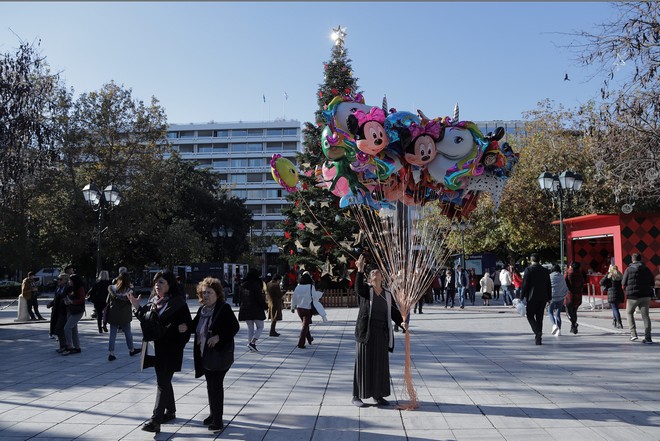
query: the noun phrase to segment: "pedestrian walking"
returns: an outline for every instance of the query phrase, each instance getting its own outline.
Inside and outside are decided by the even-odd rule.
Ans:
[[[480,280],[477,276],[474,268],[470,268],[468,271],[468,287],[469,299],[472,305],[474,305],[476,298],[476,290]]]
[[[116,284],[108,286],[107,291],[107,322],[110,326],[108,352],[108,361],[112,361],[116,360],[115,351],[115,343],[118,331],[121,330],[124,334],[126,343],[130,357],[139,354],[142,350],[134,347],[131,325],[132,317],[132,306],[128,296],[133,295],[133,291],[128,273],[119,273]]]
[[[450,308],[454,308],[456,290],[455,279],[456,281],[455,273],[451,269],[447,269],[445,275],[445,309],[450,304],[452,304]]]
[[[500,292],[502,293],[504,304],[507,306],[512,306],[513,302],[513,285],[512,274],[510,271],[510,267],[506,267],[501,269],[499,274],[500,288]]]
[[[297,312],[301,320],[302,325],[298,342],[297,347],[301,349],[307,348],[305,343],[311,344],[314,339],[311,334],[310,329],[313,314],[312,307],[315,307],[321,316],[325,318],[325,311],[319,301],[324,292],[318,290],[314,287],[313,280],[310,273],[305,271],[301,277],[293,293],[291,301],[291,309],[292,313]]]
[[[378,406],[386,406],[390,403],[384,398],[391,394],[390,387],[389,352],[394,352],[394,335],[392,322],[406,330],[406,326],[390,291],[384,288],[382,284],[383,278],[380,270],[374,269],[369,274],[369,283],[365,281],[365,256],[361,254],[356,263],[357,272],[355,286],[358,302],[358,314],[355,331],[356,343],[356,352],[353,385],[353,393],[352,404],[358,407],[364,406],[363,399],[368,398],[373,398]]]
[[[156,374],[157,390],[155,403],[151,418],[142,427],[143,431],[159,433],[162,425],[176,418],[176,407],[172,379],[175,372],[181,371],[183,360],[183,351],[190,338],[190,330],[192,326],[192,318],[183,293],[178,291],[176,279],[173,273],[167,270],[156,273],[153,280],[153,291],[147,303],[141,307],[139,299],[129,292],[127,296],[133,307],[134,315],[141,321],[149,321],[151,314],[158,314],[160,323],[164,329],[164,334],[153,341],[154,354],[147,354],[150,344],[143,342],[143,349],[142,368],[154,367]]]
[[[108,318],[104,316],[104,310],[107,304],[108,293],[108,289],[111,285],[108,271],[104,270],[99,272],[97,280],[88,292],[87,297],[89,301],[93,303],[96,314],[95,316],[99,333],[108,332],[106,323]],[[129,302],[128,307],[130,314],[130,304]]]
[[[22,282],[21,289],[21,293],[27,304],[27,311],[30,317],[30,320],[45,320],[40,313],[38,309],[38,298],[39,294],[36,279],[33,272],[28,272],[27,277]]]
[[[482,295],[483,304],[486,306],[490,306],[490,299],[492,298],[492,294],[494,289],[494,285],[493,281],[490,277],[489,271],[485,271],[484,276],[480,280],[480,291]]]
[[[50,327],[50,332],[51,336],[56,336],[60,347],[56,350],[60,354],[67,350],[66,342],[66,338],[63,330],[67,320],[67,307],[65,301],[65,299],[72,290],[73,289],[69,282],[69,276],[64,273],[60,273],[57,279],[57,285],[54,294],[53,300],[48,303],[47,308],[51,308]]]
[[[197,294],[201,304],[192,323],[192,329],[195,333],[193,354],[195,371],[195,379],[204,376],[207,384],[207,394],[210,411],[210,415],[203,420],[203,424],[207,426],[210,431],[217,432],[224,428],[223,416],[224,400],[224,379],[231,365],[216,370],[204,365],[204,356],[207,351],[216,351],[220,353],[233,353],[235,344],[234,339],[240,328],[239,323],[230,305],[225,302],[224,291],[221,281],[215,278],[207,277],[197,285]]]
[[[652,274],[648,267],[641,262],[641,256],[638,252],[631,255],[632,262],[625,271],[622,279],[622,283],[627,299],[626,313],[631,337],[631,341],[636,341],[638,338],[634,316],[635,309],[639,308],[644,324],[644,330],[645,336],[643,342],[648,344],[652,343],[651,327],[651,322],[649,314],[649,305],[653,293],[654,279]]]
[[[542,345],[542,339],[543,319],[545,307],[551,300],[551,295],[552,291],[550,277],[548,270],[539,264],[539,258],[538,254],[534,253],[530,257],[531,263],[525,271],[521,291],[522,298],[526,300],[526,315],[531,328],[535,336],[535,345]]]
[[[618,305],[624,302],[624,294],[622,284],[623,274],[618,269],[617,265],[610,265],[606,276],[602,278],[600,282],[601,292],[607,294],[608,302],[612,310],[613,318],[613,327],[619,329],[623,329],[620,311]]]
[[[282,320],[283,297],[284,293],[282,291],[280,286],[281,276],[276,273],[267,284],[267,291],[266,291],[268,307],[268,317],[271,321],[269,336],[277,337],[281,335],[276,330],[276,326],[277,322]]]
[[[263,330],[266,317],[265,312],[268,308],[265,299],[265,294],[263,290],[263,283],[256,268],[250,268],[247,273],[244,281],[240,286],[241,293],[240,296],[240,305],[238,319],[240,321],[245,321],[248,329],[248,349],[253,352],[258,352],[256,344]]]
[[[580,271],[580,262],[573,262],[566,273],[565,279],[569,292],[565,299],[565,305],[567,314],[571,322],[571,331],[574,335],[578,333],[578,317],[577,312],[582,303],[582,299],[584,288],[584,278]]]
[[[551,289],[552,293],[551,296],[551,302],[548,309],[548,316],[553,326],[552,329],[552,335],[557,336],[561,336],[561,309],[564,303],[564,300],[568,293],[568,288],[561,272],[561,267],[556,263],[552,268],[552,272],[550,273]]]
[[[460,309],[464,309],[465,303],[465,298],[468,287],[468,278],[466,272],[459,263],[456,269],[455,281],[455,285],[456,291],[458,295],[459,305]]]
[[[72,274],[69,278],[69,283],[72,288],[64,299],[67,310],[67,319],[64,328],[64,333],[66,341],[66,349],[60,354],[67,355],[81,353],[78,329],[78,324],[85,312],[85,305],[86,293],[83,280],[81,276],[77,274]]]

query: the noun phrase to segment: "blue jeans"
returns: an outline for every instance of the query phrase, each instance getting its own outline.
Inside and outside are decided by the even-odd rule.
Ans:
[[[464,307],[465,299],[465,295],[466,287],[457,287],[458,294],[459,298],[459,305],[460,307]]]
[[[110,325],[109,342],[109,346],[108,348],[109,352],[113,353],[115,349],[115,342],[118,330],[120,326],[125,336],[126,343],[130,352],[134,349],[132,332],[130,322],[127,323],[122,325]]]
[[[513,295],[513,286],[511,285],[501,285],[501,289],[503,294],[504,305],[512,305]]]
[[[617,322],[621,322],[621,317],[620,312],[618,306],[619,305],[615,302],[616,303],[610,303],[610,305],[612,309],[613,317]]]
[[[548,309],[548,314],[549,318],[553,325],[557,325],[557,327],[561,329],[561,310],[563,303],[563,299],[558,301],[552,301]]]

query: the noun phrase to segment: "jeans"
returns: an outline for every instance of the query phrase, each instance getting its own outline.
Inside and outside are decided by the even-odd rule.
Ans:
[[[32,298],[28,300],[27,299],[27,304],[28,308],[27,309],[30,316],[33,320],[38,318],[39,320],[43,319],[38,309],[38,299],[36,294],[33,294]]]
[[[264,326],[264,320],[245,320],[248,328],[248,342],[257,341],[260,336],[263,330]],[[256,326],[256,332],[255,329],[255,324]]]
[[[621,317],[620,312],[618,306],[619,305],[615,302],[616,303],[610,303],[610,305],[612,309],[613,317],[616,322],[621,322]]]
[[[557,301],[552,301],[548,309],[548,316],[552,324],[555,325],[561,330],[561,309],[563,304],[563,300],[559,300]]]
[[[84,313],[82,312],[78,314],[73,314],[67,313],[67,320],[64,326],[64,333],[66,341],[67,347],[72,348],[80,348],[80,346],[77,323],[81,320]]]
[[[501,288],[503,296],[503,300],[505,304],[510,306],[512,305],[513,295],[513,289],[512,285],[501,285]]]
[[[125,336],[126,343],[129,350],[132,351],[134,347],[130,321],[128,323],[120,325],[110,325],[109,341],[109,345],[108,349],[110,353],[113,353],[115,349],[115,342],[118,330],[120,326]]]
[[[474,305],[476,296],[476,287],[472,286],[471,285],[468,289],[468,293],[469,299],[472,305]]]
[[[451,307],[454,307],[455,293],[455,292],[456,291],[447,289],[446,291],[445,289],[445,307],[447,307],[451,302]]]
[[[628,298],[626,310],[629,327],[631,336],[633,337],[637,336],[636,325],[634,317],[634,313],[637,307],[639,307],[644,324],[645,330],[645,339],[651,340],[651,322],[649,312],[650,297],[644,297],[646,298],[632,299]]]
[[[458,294],[459,298],[459,305],[460,307],[464,307],[465,301],[465,292],[466,288],[464,287],[457,287]]]

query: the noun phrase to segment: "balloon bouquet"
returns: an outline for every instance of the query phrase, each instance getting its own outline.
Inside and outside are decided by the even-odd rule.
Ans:
[[[424,218],[424,206],[432,201],[449,220],[467,217],[474,209],[481,193],[490,193],[497,208],[506,182],[518,160],[518,156],[507,143],[499,144],[505,133],[503,127],[484,135],[473,121],[459,121],[458,104],[452,116],[429,118],[420,110],[415,113],[388,108],[385,98],[381,107],[366,105],[362,94],[354,96],[335,96],[322,112],[326,122],[321,135],[321,147],[326,159],[314,172],[323,187],[339,198],[339,208],[350,208],[363,233],[375,263],[380,268],[404,318],[429,288],[436,274],[434,269],[445,264],[437,258],[447,252],[444,242],[448,229],[439,227],[437,223]],[[287,190],[294,191],[298,175],[294,164],[274,154],[271,164],[274,178]],[[410,334],[406,333],[405,381],[410,402],[406,408],[411,409],[417,406],[410,365]]]

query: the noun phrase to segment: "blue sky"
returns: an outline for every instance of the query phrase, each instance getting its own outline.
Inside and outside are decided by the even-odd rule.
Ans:
[[[459,102],[462,120],[520,119],[523,112],[534,109],[539,101],[548,98],[571,108],[598,96],[602,79],[576,63],[574,53],[560,46],[570,43],[571,38],[561,34],[578,30],[594,30],[596,25],[608,21],[616,11],[606,2],[569,3],[565,2],[464,2],[187,2],[0,2],[0,53],[13,52],[20,42],[41,40],[41,51],[54,71],[59,71],[67,86],[77,94],[96,90],[111,80],[132,89],[134,97],[147,101],[154,95],[165,109],[170,123],[245,121],[260,121],[283,117],[303,122],[314,120],[317,87],[323,80],[323,62],[329,59],[331,48],[330,30],[340,24],[347,29],[346,47],[367,104],[379,105],[386,93],[390,107],[413,112],[420,107],[429,117],[451,115],[454,103]],[[562,80],[567,72],[571,81]]]

